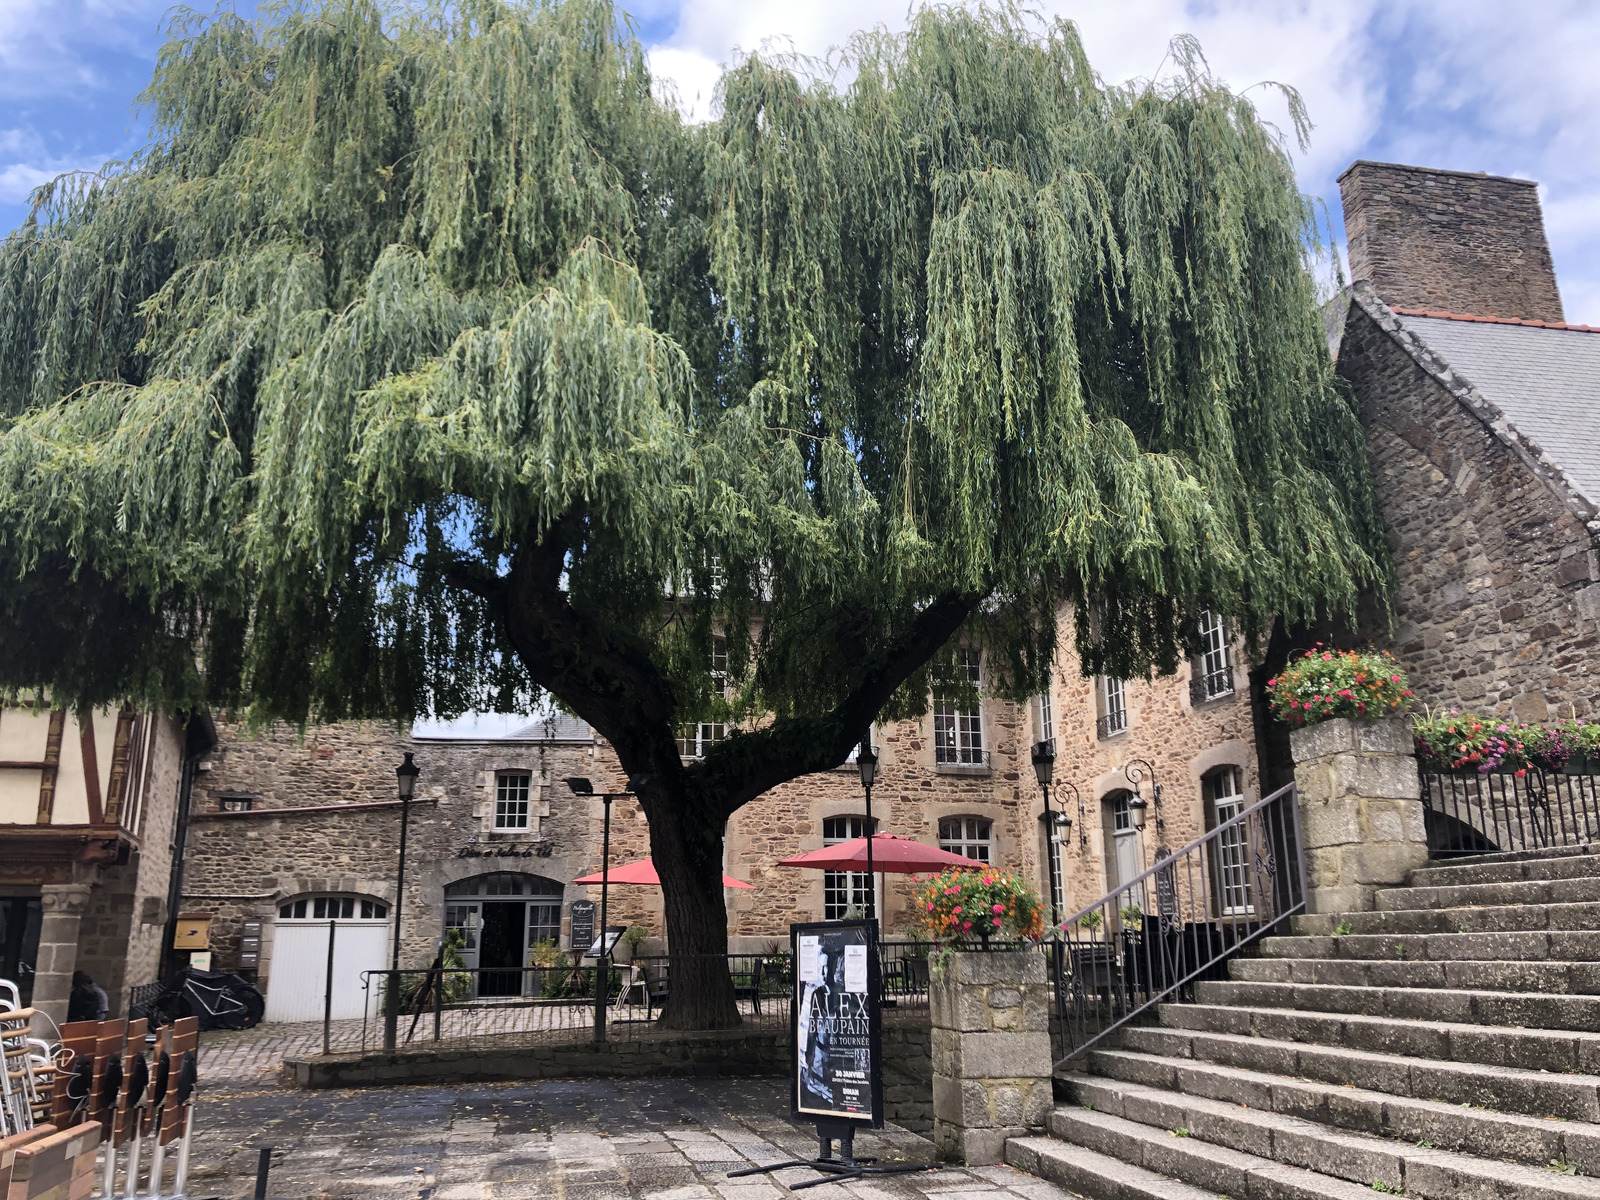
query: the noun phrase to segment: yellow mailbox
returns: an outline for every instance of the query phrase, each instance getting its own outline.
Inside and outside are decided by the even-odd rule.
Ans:
[[[174,935],[173,948],[181,950],[206,950],[209,945],[209,930],[213,918],[211,914],[179,914]]]

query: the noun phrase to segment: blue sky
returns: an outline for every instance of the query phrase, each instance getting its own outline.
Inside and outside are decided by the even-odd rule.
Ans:
[[[1184,31],[1197,35],[1215,72],[1238,88],[1266,79],[1293,84],[1306,98],[1316,127],[1311,150],[1297,159],[1303,190],[1325,198],[1338,227],[1337,174],[1354,159],[1365,158],[1535,178],[1541,182],[1547,225],[1569,321],[1600,325],[1600,75],[1600,5],[1588,0],[1513,3],[1506,0],[1300,0],[1038,0],[1027,7],[1078,21],[1094,66],[1110,80],[1147,76],[1159,68],[1170,36]],[[0,233],[23,220],[29,190],[60,171],[93,168],[131,153],[144,139],[134,99],[149,80],[169,7],[159,0],[0,0]],[[864,25],[903,25],[906,0],[688,0],[652,0],[632,6],[658,75],[673,82],[684,109],[705,116],[721,63],[770,39],[784,39],[800,51],[819,55]],[[1270,93],[1258,91],[1264,111],[1282,116]]]

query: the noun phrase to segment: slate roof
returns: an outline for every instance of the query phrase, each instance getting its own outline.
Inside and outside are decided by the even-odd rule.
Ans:
[[[1490,402],[1565,475],[1568,483],[1595,507],[1600,508],[1600,330],[1448,314],[1394,308],[1398,321]]]
[[[587,742],[593,740],[593,731],[584,720],[565,714],[555,714],[547,717],[541,717],[505,735],[505,740],[513,740],[567,742]]]

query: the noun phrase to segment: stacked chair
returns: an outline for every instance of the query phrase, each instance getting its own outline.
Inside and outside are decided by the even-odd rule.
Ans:
[[[29,1029],[47,1021],[20,1005],[16,988],[0,979],[0,1042],[5,1054],[4,1090],[0,1092],[0,1198],[7,1200],[113,1200],[180,1200],[186,1193],[196,1080],[198,1020],[187,1017],[160,1030],[147,1057],[145,1019],[69,1023],[54,1042],[32,1036]],[[169,1186],[167,1159],[175,1149],[176,1161]]]

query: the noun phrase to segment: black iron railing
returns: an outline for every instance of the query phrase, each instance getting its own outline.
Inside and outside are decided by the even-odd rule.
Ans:
[[[1058,1067],[1081,1054],[1121,1025],[1200,979],[1220,976],[1229,958],[1305,909],[1306,887],[1295,786],[1290,784],[1172,853],[1068,919],[1044,948],[1050,956],[1060,1034]]]
[[[587,964],[499,968],[431,968],[363,971],[362,1019],[327,1021],[329,1050],[372,1050],[383,1046],[385,998],[391,984],[399,987],[399,1015],[395,1048],[402,1050],[439,1042],[468,1042],[489,1039],[506,1046],[590,1041],[596,1036],[594,967]],[[683,956],[643,956],[610,965],[601,1029],[604,1040],[631,1040],[654,1030],[672,999],[673,963],[683,964]],[[744,1029],[788,1030],[791,989],[789,955],[784,953],[724,955]]]
[[[1545,771],[1531,766],[1521,771],[1461,772],[1422,771],[1420,778],[1429,855],[1442,857],[1575,846],[1600,841],[1600,770],[1590,770],[1600,764],[1584,763],[1579,770]]]

